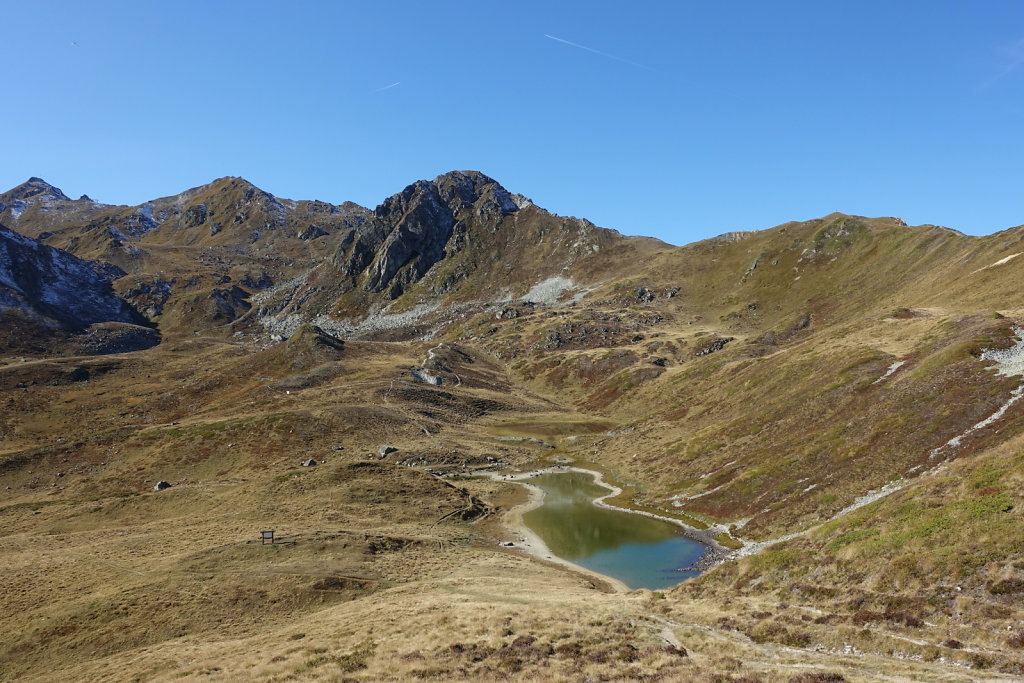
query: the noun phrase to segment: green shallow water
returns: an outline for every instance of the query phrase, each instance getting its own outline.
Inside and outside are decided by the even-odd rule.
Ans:
[[[541,537],[555,555],[591,570],[618,579],[631,588],[664,589],[700,573],[696,570],[680,571],[682,567],[689,567],[707,550],[706,546],[684,537],[679,527],[671,523],[635,514],[593,506],[593,500],[607,494],[609,490],[594,483],[592,475],[576,472],[542,474],[528,480],[545,492],[544,504],[524,515],[524,522]]]

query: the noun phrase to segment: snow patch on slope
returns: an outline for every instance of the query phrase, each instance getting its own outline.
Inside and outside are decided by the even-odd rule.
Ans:
[[[130,306],[113,293],[108,277],[96,263],[85,261],[68,253],[41,243],[4,228],[0,228],[0,308],[13,308],[83,327],[94,322],[110,321],[129,322],[133,320]]]

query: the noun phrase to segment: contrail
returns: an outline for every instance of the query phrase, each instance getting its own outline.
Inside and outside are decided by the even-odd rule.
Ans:
[[[372,93],[370,94],[383,91],[397,86],[400,85],[400,82],[395,82],[395,83],[379,88],[370,92]]]
[[[986,90],[1000,80],[1010,75],[1024,65],[1024,37],[1015,43],[1003,49],[1009,58],[1009,60],[1000,71],[991,76],[980,84],[979,90]]]
[[[543,34],[544,37],[581,49],[609,58],[651,71],[656,71],[650,67],[604,52],[551,35],[547,34]]]

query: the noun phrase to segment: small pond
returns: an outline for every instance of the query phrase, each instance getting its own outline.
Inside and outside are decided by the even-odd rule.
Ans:
[[[689,567],[707,550],[706,546],[686,538],[676,524],[640,515],[599,507],[593,504],[594,499],[608,494],[609,489],[596,484],[591,475],[579,471],[539,475],[527,480],[543,490],[545,495],[542,505],[524,515],[524,521],[547,545],[555,555],[591,570],[620,580],[631,588],[664,589],[700,573],[695,570],[679,571],[685,567]]]

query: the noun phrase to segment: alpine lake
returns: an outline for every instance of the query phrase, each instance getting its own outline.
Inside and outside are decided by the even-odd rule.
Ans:
[[[596,506],[594,500],[608,494],[609,489],[596,483],[592,474],[571,471],[563,473],[544,473],[530,478],[529,483],[543,490],[544,498],[540,506],[524,514],[522,521],[546,543],[552,554],[593,571],[617,579],[632,589],[644,588],[654,590],[668,588],[700,573],[690,567],[704,554],[708,547],[684,536],[682,529],[670,522],[624,511]]]

